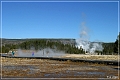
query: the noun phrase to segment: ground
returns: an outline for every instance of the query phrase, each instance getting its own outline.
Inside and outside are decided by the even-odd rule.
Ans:
[[[60,61],[44,59],[34,59],[18,58],[6,58],[2,57],[1,59],[2,63],[1,62],[2,68],[2,75],[1,75],[3,79],[7,78],[8,79],[17,78],[21,79],[26,78],[31,79],[35,78],[39,80],[40,79],[48,79],[46,80],[53,79],[63,79],[67,80],[72,79],[72,78],[76,80],[76,79],[83,80],[83,78],[88,80],[92,79],[96,80],[97,79],[103,78],[101,79],[106,79],[110,78],[108,79],[112,80],[110,79],[119,80],[116,78],[120,77],[118,75],[118,73],[120,70],[120,68],[117,66],[107,65],[103,64],[99,64],[95,63],[96,64],[90,63],[76,62],[72,62],[68,60],[69,61]]]
[[[79,59],[92,60],[105,60],[116,61],[120,61],[120,57],[119,59],[120,55],[91,55],[77,54],[67,54],[61,57],[68,58],[74,58]]]

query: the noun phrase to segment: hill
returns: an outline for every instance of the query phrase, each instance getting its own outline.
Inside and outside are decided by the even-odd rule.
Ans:
[[[60,42],[64,44],[69,44],[74,45],[75,43],[75,39],[68,39],[60,38],[56,39],[52,38],[34,38],[20,39],[9,39],[4,38],[0,39],[1,40],[2,40],[2,44],[4,46],[6,44],[15,44],[13,45],[22,43],[26,41],[37,40],[45,40],[55,42]],[[0,42],[1,42],[1,41],[0,41]]]

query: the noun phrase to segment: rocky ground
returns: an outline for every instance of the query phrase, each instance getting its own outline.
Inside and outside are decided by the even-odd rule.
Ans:
[[[8,79],[8,78],[12,80],[13,78],[16,79],[22,79],[26,80],[27,79],[39,79],[37,80],[44,79],[48,79],[46,80],[53,79],[65,79],[63,80],[76,79],[74,80],[78,79],[80,80],[87,79],[87,80],[94,79],[94,80],[101,79],[107,79],[111,80],[114,79],[119,80],[116,78],[120,77],[118,76],[118,72],[120,71],[120,68],[117,66],[113,66],[101,64],[84,63],[80,62],[63,61],[50,60],[44,59],[33,59],[17,58],[6,58],[2,57],[1,59],[0,57],[2,64],[1,62],[2,68],[1,67],[2,73],[2,75],[1,75],[3,79]]]

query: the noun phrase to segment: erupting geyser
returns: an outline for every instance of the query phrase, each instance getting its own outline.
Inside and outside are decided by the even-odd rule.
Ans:
[[[85,52],[92,53],[92,54],[96,52],[94,51],[102,51],[103,50],[102,43],[98,42],[90,42],[89,39],[88,29],[85,24],[85,22],[82,22],[80,34],[80,38],[78,39],[76,39],[76,41],[77,45],[75,45],[79,48],[82,47],[83,48]]]

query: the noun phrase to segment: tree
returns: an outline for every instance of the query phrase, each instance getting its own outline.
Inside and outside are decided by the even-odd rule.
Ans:
[[[3,52],[8,52],[9,50],[21,48],[19,49],[27,49],[28,50],[34,48],[36,50],[41,50],[45,48],[49,48],[54,49],[57,51],[63,51],[69,54],[84,54],[85,53],[83,49],[81,47],[80,49],[75,46],[75,44],[71,45],[72,44],[67,44],[63,43],[60,41],[53,41],[49,40],[49,41],[42,39],[44,40],[39,40],[35,39],[37,40],[28,40],[22,43],[18,44],[6,44],[6,45],[2,47],[2,52],[5,53]]]
[[[119,35],[118,35],[116,40],[114,44],[114,52],[120,54],[119,50],[120,52],[120,50],[119,46],[120,48],[120,40],[119,42],[120,38],[120,33],[119,31]]]

